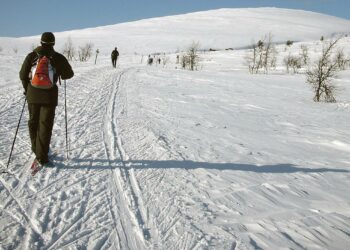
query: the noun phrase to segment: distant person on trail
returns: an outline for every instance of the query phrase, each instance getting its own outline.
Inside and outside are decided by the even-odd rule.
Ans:
[[[29,116],[28,125],[31,144],[31,149],[36,157],[33,163],[41,166],[52,165],[48,156],[55,114],[55,110],[58,103],[58,88],[56,83],[60,78],[64,80],[72,78],[74,73],[67,59],[61,54],[56,52],[53,47],[55,44],[55,37],[53,33],[49,32],[44,32],[41,37],[41,45],[27,55],[22,65],[19,75],[23,85],[24,91],[28,104]]]
[[[119,54],[118,49],[117,51],[117,47],[116,46],[114,50],[113,50],[111,54],[112,64],[114,68],[116,68],[116,64]]]
[[[153,63],[153,57],[152,59],[151,55],[148,56],[148,62],[147,60],[148,65],[152,65]]]

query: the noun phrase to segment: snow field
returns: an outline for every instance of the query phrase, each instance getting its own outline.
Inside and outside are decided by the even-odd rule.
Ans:
[[[142,54],[122,53],[116,69],[112,69],[108,53],[101,53],[97,64],[73,62],[75,77],[67,82],[68,124],[70,143],[70,159],[66,159],[65,127],[63,86],[61,86],[51,146],[58,155],[54,160],[56,167],[42,170],[33,179],[28,172],[33,156],[30,152],[26,109],[20,127],[10,168],[11,175],[0,175],[0,240],[2,249],[254,249],[345,249],[350,242],[349,195],[350,162],[348,154],[350,150],[349,118],[350,70],[340,72],[335,82],[341,90],[337,95],[338,102],[333,104],[316,103],[312,102],[312,93],[302,74],[286,74],[281,62],[288,53],[299,54],[300,43],[310,46],[310,55],[313,60],[322,48],[322,44],[305,35],[309,29],[304,29],[300,36],[306,42],[296,43],[286,50],[284,45],[278,45],[278,68],[269,74],[250,75],[244,63],[245,50],[222,51],[201,53],[200,71],[192,72],[178,69],[173,52],[177,43],[166,44],[171,61],[164,67],[140,64]],[[9,151],[23,102],[22,88],[18,78],[18,71],[29,46],[36,38],[20,38],[19,52],[15,55],[5,52],[0,56],[0,128],[0,167],[6,167]],[[128,39],[132,49],[147,43],[147,48],[153,52],[163,48],[141,36],[137,42]],[[347,54],[350,50],[349,39],[345,37],[340,44]],[[157,20],[149,20],[141,27],[135,22],[133,29],[150,27]],[[330,31],[339,20],[328,19]],[[309,13],[299,20],[307,27]],[[202,23],[206,16],[195,16],[197,23]],[[97,28],[103,34],[112,27]],[[89,38],[91,31],[85,29],[82,33]],[[179,20],[186,24],[191,15]],[[313,35],[318,39],[322,33],[318,31]],[[208,29],[200,34],[208,36]],[[252,37],[242,35],[245,41]],[[281,11],[280,15],[286,16],[286,11]],[[270,10],[261,17],[271,14]]]

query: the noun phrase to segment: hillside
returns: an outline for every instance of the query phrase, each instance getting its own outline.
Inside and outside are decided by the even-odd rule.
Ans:
[[[138,53],[143,54],[158,52],[172,52],[185,49],[192,41],[199,42],[202,48],[212,48],[219,49],[248,47],[253,40],[257,41],[270,32],[274,35],[274,41],[283,43],[288,40],[297,41],[318,40],[321,36],[330,37],[340,33],[349,33],[350,20],[346,20],[322,14],[298,10],[271,8],[259,8],[255,9],[223,9],[173,16],[157,18],[94,28],[56,33],[57,43],[61,49],[69,36],[75,44],[80,45],[91,42],[105,54],[117,45],[124,54]],[[14,39],[0,39],[0,46],[27,50],[33,44],[37,44],[39,36]]]

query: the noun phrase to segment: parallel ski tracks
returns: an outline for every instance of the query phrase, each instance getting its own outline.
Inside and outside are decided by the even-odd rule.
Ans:
[[[109,168],[109,174],[103,171],[91,172],[87,171],[83,176],[77,171],[72,178],[68,178],[72,173],[69,168],[79,167],[79,162],[74,159],[58,173],[52,171],[47,175],[42,175],[33,180],[28,181],[25,168],[16,170],[15,182],[19,183],[14,190],[7,180],[0,178],[0,182],[4,185],[4,191],[10,193],[7,201],[13,203],[16,210],[16,214],[8,214],[25,230],[24,243],[16,243],[19,248],[30,248],[34,246],[47,249],[64,248],[75,245],[80,241],[85,241],[98,231],[100,231],[100,242],[95,242],[97,246],[113,249],[151,249],[156,246],[158,231],[144,201],[141,189],[134,170],[128,163],[128,157],[124,151],[122,139],[118,129],[118,122],[123,116],[127,116],[127,97],[123,77],[133,71],[133,68],[116,71],[104,70],[103,77],[104,84],[102,88],[98,89],[99,84],[89,86],[83,95],[75,98],[70,109],[75,111],[69,120],[69,124],[76,123],[74,127],[83,127],[89,130],[93,130],[95,143],[102,146],[99,150],[102,154],[101,164]],[[60,198],[56,196],[58,190],[68,196],[70,190],[84,198],[80,201],[70,200],[62,201],[61,206],[68,201],[80,208],[71,219],[65,218],[66,214],[58,208],[60,204],[48,204],[40,209],[38,204],[56,200],[60,202]],[[98,210],[98,217],[108,216],[108,223],[103,226],[84,226],[88,234],[80,235],[76,237],[71,236],[82,224],[87,222],[92,223],[94,219],[92,215],[94,209]],[[109,183],[105,184],[108,189],[94,190],[91,194],[87,191],[79,194],[80,187],[89,187],[82,183],[100,179],[108,181],[109,177]],[[101,71],[93,71],[87,79],[83,78],[71,85],[73,90],[84,84],[101,80]],[[86,131],[77,129],[70,132],[74,141],[72,145],[80,145],[75,142],[87,140]],[[52,225],[48,224],[53,213],[62,220],[59,230]],[[75,155],[75,159],[85,159],[84,148],[77,147],[72,150]],[[33,155],[26,155],[26,159],[21,159],[21,165],[27,166]],[[20,145],[23,152],[29,148],[26,137]],[[87,149],[88,157],[92,154],[101,158],[100,153],[91,151],[90,145]],[[97,204],[94,198],[101,196],[106,203]],[[63,120],[62,113],[58,111],[57,123],[61,124]],[[32,200],[33,205],[23,204],[22,199]],[[55,147],[59,147],[63,141],[55,140]],[[19,193],[17,198],[16,192],[24,188],[26,193]],[[102,210],[102,205],[109,212],[107,216]],[[93,129],[97,121],[101,128]],[[56,127],[57,134],[61,133],[61,127]],[[56,236],[50,239],[50,236],[55,231]],[[94,232],[89,233],[90,228],[95,228]],[[85,158],[92,163],[94,159]],[[25,131],[26,126],[22,125]],[[81,101],[81,105],[76,104]],[[81,125],[85,122],[85,126]],[[100,136],[102,132],[102,140]]]
[[[119,218],[119,222],[114,222],[116,223],[118,239],[124,238],[127,243],[127,248],[132,249],[140,249],[149,248],[152,244],[152,238],[149,219],[143,203],[141,192],[133,170],[129,168],[127,162],[128,158],[124,151],[121,138],[118,132],[118,126],[117,122],[120,116],[127,113],[127,97],[124,91],[121,79],[126,72],[131,69],[127,69],[118,73],[114,78],[112,82],[109,98],[105,113],[103,135],[106,155],[108,159],[112,174],[111,181],[112,185],[111,190],[115,202],[115,206],[112,205],[112,213],[115,221],[117,216],[127,216],[127,218]]]

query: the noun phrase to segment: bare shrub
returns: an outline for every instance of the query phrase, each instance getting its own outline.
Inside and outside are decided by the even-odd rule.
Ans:
[[[248,54],[245,58],[247,66],[248,64],[249,72],[252,74],[258,74],[260,69],[263,69],[265,73],[268,73],[269,69],[274,68],[276,67],[277,55],[277,51],[275,48],[274,44],[272,42],[272,34],[270,33],[269,35],[265,36],[263,40],[260,40],[256,43],[253,42],[251,49]]]
[[[254,74],[256,70],[257,58],[258,51],[257,48],[257,44],[254,42],[252,42],[251,48],[245,56],[245,62],[248,67],[250,73],[253,74]]]
[[[70,37],[68,37],[67,42],[65,44],[63,49],[63,53],[69,61],[72,61],[74,59],[76,52],[75,48]]]
[[[344,70],[349,66],[350,62],[350,58],[346,58],[345,54],[344,53],[343,49],[339,49],[336,54],[335,58],[337,65],[340,70]]]
[[[301,48],[300,57],[302,61],[302,63],[304,66],[308,65],[310,61],[309,54],[309,50],[307,46],[305,45],[301,45],[300,48]]]
[[[16,55],[18,52],[18,48],[16,46],[14,49],[13,47],[13,51]]]
[[[332,54],[335,47],[340,38],[339,38],[334,41],[329,42],[329,43],[324,45],[321,57],[317,60],[315,64],[312,68],[308,69],[306,73],[307,77],[306,81],[312,86],[314,92],[314,96],[313,100],[316,102],[324,101],[327,102],[336,102],[334,95],[336,88],[332,81],[336,75],[339,68],[338,63],[336,59],[332,59]]]
[[[164,68],[170,61],[170,59],[168,55],[167,57],[165,53],[164,52],[162,59],[162,63]]]
[[[263,65],[262,65],[266,73],[268,72],[271,59],[272,53],[272,47],[273,49],[272,40],[272,35],[271,33],[266,37],[265,41],[266,40],[264,49],[263,60]]]
[[[276,68],[277,60],[278,51],[277,50],[274,45],[271,50],[271,56],[269,62],[270,60],[270,67],[271,69],[275,69]]]
[[[249,72],[252,74],[257,74],[262,67],[263,50],[264,46],[264,42],[261,40],[260,39],[257,43],[253,42],[250,50],[249,51],[249,55],[248,53],[245,57],[246,62],[248,66]]]
[[[300,57],[289,54],[289,55],[285,57],[283,61],[285,66],[288,73],[290,72],[290,69],[293,69],[293,73],[298,73],[298,70],[301,69],[302,65],[302,61]]]
[[[188,48],[186,53],[182,55],[181,62],[181,64],[183,69],[187,69],[186,68],[193,71],[198,69],[199,58],[198,54],[199,44],[198,42],[193,42]]]
[[[90,56],[91,58],[93,45],[92,43],[88,43],[83,46],[80,46],[78,52],[79,61],[81,62],[85,62],[85,61],[89,60]]]

